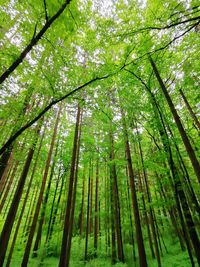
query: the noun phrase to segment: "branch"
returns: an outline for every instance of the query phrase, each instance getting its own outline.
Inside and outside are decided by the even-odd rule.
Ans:
[[[43,38],[49,42],[49,43],[53,48],[54,49],[53,52],[59,55],[61,59],[65,66],[67,66],[67,64],[64,58],[60,53],[58,49],[56,47],[48,38],[44,36]]]
[[[33,36],[31,40],[33,40],[35,38],[37,29],[38,22],[36,22],[34,29]]]
[[[199,8],[200,6],[198,5],[199,6],[195,6],[191,8],[189,8],[185,10],[178,11],[170,15],[170,19],[172,17],[180,14],[184,14],[185,15],[184,13],[190,11],[192,11]],[[199,10],[198,10],[194,12],[199,12]],[[193,12],[191,13],[189,14],[191,14],[195,13]],[[176,8],[177,7],[173,8],[176,9]]]
[[[125,67],[130,65],[134,63],[134,61],[137,61],[145,57],[145,56],[149,56],[152,55],[157,52],[161,51],[165,49],[169,46],[174,42],[185,35],[187,33],[197,26],[199,24],[199,20],[198,22],[194,24],[186,30],[186,31],[179,35],[173,38],[172,40],[162,47],[156,49],[149,52],[144,53],[143,55],[131,61],[130,62],[123,65],[122,68],[126,68]]]
[[[26,124],[19,129],[16,133],[11,136],[8,140],[2,147],[0,150],[0,155],[16,140],[18,136],[22,134],[25,130],[31,126],[41,118],[51,107],[62,101],[75,93],[79,91],[85,87],[95,82],[96,81],[103,80],[115,74],[116,73],[112,73],[105,76],[95,78],[76,88],[70,92],[59,98],[55,100],[54,100],[39,113],[36,117]]]
[[[44,5],[45,15],[46,22],[48,22],[48,13],[47,9],[46,0],[43,0]]]
[[[26,56],[39,41],[57,18],[63,13],[66,7],[70,4],[71,0],[65,0],[64,4],[58,10],[44,25],[41,29],[37,34],[24,49],[15,61],[11,64],[9,68],[7,68],[5,72],[0,76],[0,84],[4,82],[14,70],[18,67],[20,63],[22,63],[24,59]]]
[[[123,69],[128,72],[137,78],[145,87],[149,92],[150,89],[147,85],[142,79],[142,78],[137,75],[133,72],[126,68]]]
[[[76,26],[78,29],[78,25],[70,9],[69,10],[69,11],[73,20],[74,20]]]
[[[133,35],[131,34],[141,33],[145,31],[156,30],[160,30],[169,29],[176,26],[187,23],[193,21],[198,20],[198,21],[197,25],[198,24],[200,20],[200,16],[196,16],[198,17],[194,17],[183,21],[177,22],[161,27],[150,26],[138,29],[134,31],[132,31],[126,34],[124,34],[124,36]]]

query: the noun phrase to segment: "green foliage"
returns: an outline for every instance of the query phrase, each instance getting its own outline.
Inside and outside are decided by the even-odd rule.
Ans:
[[[136,1],[79,1],[72,0],[65,10],[49,28],[20,64],[1,85],[0,112],[0,140],[1,146],[16,132],[33,119],[51,103],[94,78],[99,79],[73,94],[60,103],[62,111],[47,179],[52,179],[45,211],[42,235],[37,258],[30,257],[29,266],[57,266],[60,256],[66,203],[68,194],[74,188],[69,188],[77,107],[80,103],[82,114],[79,164],[74,217],[70,266],[103,267],[111,267],[111,248],[108,244],[108,234],[111,238],[111,202],[112,186],[111,170],[115,166],[119,201],[122,236],[125,256],[125,264],[118,262],[113,266],[120,267],[139,266],[139,261],[135,231],[135,222],[129,173],[126,152],[127,136],[130,145],[135,187],[147,257],[148,266],[157,266],[157,261],[151,257],[147,225],[152,209],[157,223],[157,234],[165,243],[168,253],[162,243],[163,255],[161,259],[163,267],[190,267],[187,251],[181,251],[172,215],[180,232],[182,225],[179,216],[175,189],[183,191],[195,224],[195,228],[199,229],[198,207],[195,206],[194,197],[199,201],[199,189],[198,182],[176,124],[154,74],[149,59],[150,54],[154,60],[198,159],[200,155],[200,142],[198,129],[179,92],[181,87],[198,120],[200,115],[199,72],[199,34],[194,27],[199,21],[200,10],[198,1],[158,0]],[[31,220],[34,213],[50,147],[58,105],[54,105],[44,116],[21,134],[14,143],[6,175],[0,183],[2,207],[0,218],[0,229],[2,229],[29,152],[37,135],[38,141],[26,179],[10,239],[12,240],[33,171],[33,180],[26,204],[14,250],[11,267],[20,266],[23,255]],[[9,1],[1,2],[0,31],[1,62],[0,73],[5,72],[48,21],[59,9],[64,1],[45,0]],[[88,260],[84,260],[87,212],[88,182],[90,176],[93,196],[90,204],[93,224],[95,216],[99,215],[100,229],[98,239],[97,258],[95,258],[94,239],[94,228],[89,235],[87,256]],[[48,244],[46,240],[50,217],[55,212],[52,236]],[[97,170],[97,161],[98,167],[99,212],[95,212],[95,202]],[[80,216],[83,203],[83,233],[80,237]],[[131,230],[135,244],[136,263],[133,263],[133,252]],[[37,154],[44,129],[45,133],[38,156]],[[36,133],[37,126],[42,123],[40,134]],[[185,207],[178,196],[183,214]],[[184,214],[183,223],[186,228],[187,219]],[[172,166],[175,166],[178,174],[174,175]],[[180,181],[176,189],[177,175]]]

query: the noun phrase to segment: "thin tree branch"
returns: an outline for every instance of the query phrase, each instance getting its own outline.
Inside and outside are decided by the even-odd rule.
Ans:
[[[182,37],[187,33],[197,26],[199,24],[199,20],[198,22],[194,24],[181,34],[175,37],[169,42],[165,45],[161,47],[156,49],[149,52],[144,53],[143,55],[133,60],[128,63],[124,64],[121,68],[122,69],[134,63],[134,62],[139,60],[145,57],[146,56],[150,56],[157,52],[161,51],[165,49],[177,40]]]
[[[76,88],[70,92],[59,98],[55,100],[54,100],[41,111],[36,117],[26,124],[19,129],[16,133],[11,136],[8,140],[2,147],[0,150],[0,155],[16,140],[18,136],[22,134],[25,130],[31,126],[36,122],[53,106],[67,98],[75,93],[79,91],[85,87],[97,81],[103,80],[117,73],[113,73],[105,76],[95,78]]]
[[[37,29],[38,22],[36,22],[34,29],[32,40],[35,38]]]
[[[30,42],[21,53],[17,59],[12,63],[10,67],[6,69],[6,70],[0,77],[0,84],[4,82],[14,70],[18,67],[20,63],[22,63],[24,59],[26,56],[38,42],[56,19],[62,14],[67,6],[71,1],[72,0],[65,0],[64,4],[60,7],[58,11],[47,21],[46,22],[42,28],[38,33]]]
[[[76,26],[78,29],[78,25],[73,15],[73,14],[69,8],[69,11],[73,20],[74,20]]]
[[[141,33],[147,31],[156,30],[160,30],[169,29],[176,26],[187,23],[189,22],[198,20],[198,21],[197,25],[200,21],[200,16],[196,16],[198,17],[189,18],[189,19],[177,22],[161,27],[157,26],[158,27],[154,26],[150,26],[138,29],[134,31],[129,32],[125,34],[123,34],[123,36],[134,35],[132,34]]]
[[[47,7],[46,0],[43,0],[44,5],[45,15],[46,22],[48,22],[49,18],[48,19],[48,14]]]

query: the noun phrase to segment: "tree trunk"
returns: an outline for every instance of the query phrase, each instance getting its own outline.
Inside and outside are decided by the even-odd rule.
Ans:
[[[83,180],[82,189],[82,193],[81,208],[79,218],[79,223],[80,235],[82,238],[83,234],[84,218],[84,206],[85,190],[85,175],[83,175]]]
[[[147,197],[148,202],[150,206],[149,207],[149,215],[151,228],[153,236],[154,244],[155,248],[156,258],[158,263],[158,267],[161,267],[161,262],[159,248],[156,233],[156,231],[153,218],[153,211],[151,205],[151,195],[150,193],[148,179],[147,174],[145,168],[144,162],[142,149],[141,144],[139,139],[138,143],[139,147],[139,151],[141,159],[142,167],[143,171],[143,175],[146,189]],[[138,128],[137,130],[137,135],[139,135]]]
[[[198,128],[200,132],[200,123],[196,115],[192,109],[185,95],[182,90],[181,88],[179,91],[182,97],[189,112],[191,116],[194,121],[194,122]]]
[[[37,203],[36,206],[34,215],[28,238],[28,240],[25,249],[22,262],[21,267],[26,267],[28,263],[29,256],[32,244],[34,234],[37,222],[41,204],[42,202],[43,195],[47,179],[48,171],[49,171],[50,163],[53,151],[55,140],[57,132],[60,115],[61,111],[61,106],[60,108],[57,115],[57,116],[54,129],[50,146],[47,159],[46,162],[46,164],[43,176]]]
[[[81,128],[82,124],[82,113],[81,111],[80,118],[80,122],[77,141],[77,153],[76,157],[75,170],[74,185],[73,190],[72,203],[70,215],[70,221],[68,238],[68,242],[66,252],[66,266],[64,267],[68,267],[69,265],[70,258],[71,244],[73,228],[74,221],[74,217],[76,198],[77,187],[78,175],[79,158],[80,148]]]
[[[132,198],[132,202],[134,214],[136,231],[136,236],[137,240],[139,257],[139,261],[140,267],[147,267],[147,262],[146,255],[143,238],[141,224],[140,219],[139,210],[136,192],[135,180],[135,176],[133,171],[131,155],[129,142],[127,129],[126,127],[125,116],[122,109],[121,108],[122,118],[123,127],[125,142],[125,147],[127,160],[128,166],[128,170],[130,181],[131,194]]]
[[[11,136],[17,132],[20,128],[22,125],[23,119],[29,104],[30,98],[33,92],[33,91],[32,87],[31,89],[27,91],[26,96],[24,100],[23,106],[22,107],[17,117],[16,122],[14,125],[14,128],[12,129]],[[6,169],[9,159],[13,152],[14,144],[11,144],[3,153],[0,159],[0,180],[1,180],[4,173]]]
[[[61,253],[60,256],[59,267],[66,267],[67,261],[67,254],[66,252],[69,238],[69,234],[71,217],[71,205],[73,197],[73,191],[75,175],[75,170],[77,155],[78,138],[79,132],[79,127],[81,110],[79,104],[78,107],[76,122],[74,138],[72,156],[71,162],[70,177],[69,183],[68,196],[67,203],[65,213],[64,227],[62,241]]]
[[[33,179],[36,169],[40,152],[42,144],[42,142],[44,137],[45,131],[44,129],[43,135],[42,135],[38,150],[35,161],[32,172],[29,182],[28,189],[27,187],[26,193],[22,207],[15,230],[15,231],[12,242],[11,246],[7,260],[6,265],[6,267],[9,267],[12,257],[13,252],[17,237],[19,228],[21,223],[22,218],[27,204],[27,200],[29,196],[29,194],[32,184]]]
[[[110,193],[113,194],[113,207],[114,211],[115,223],[117,242],[118,257],[121,262],[124,262],[124,257],[123,246],[121,228],[121,220],[120,207],[119,196],[117,179],[116,168],[115,164],[113,161],[115,160],[114,145],[114,140],[112,130],[112,125],[110,125],[110,156],[111,164],[110,168],[111,186],[111,190],[114,191]]]
[[[33,156],[38,137],[40,129],[39,125],[38,127],[36,137],[31,148],[29,150],[23,170],[18,184],[9,210],[3,228],[0,239],[0,266],[3,266],[3,264],[9,240],[14,222],[18,208],[19,204],[22,194],[24,186],[29,169]]]
[[[87,261],[88,259],[87,250],[88,252],[88,243],[89,227],[89,222],[90,206],[90,191],[91,187],[90,183],[91,179],[91,163],[90,161],[89,171],[88,186],[88,191],[87,206],[87,214],[86,229],[85,247],[85,251],[84,260]]]
[[[99,162],[97,159],[96,172],[96,177],[95,194],[95,218],[94,235],[94,256],[97,257],[98,240],[99,226]]]
[[[194,151],[191,145],[188,137],[184,129],[180,119],[172,101],[163,81],[154,62],[150,56],[150,62],[152,66],[154,72],[159,83],[161,88],[169,107],[175,121],[180,134],[183,142],[187,151],[188,155],[190,159],[195,172],[199,182],[200,184],[200,165],[198,161]]]

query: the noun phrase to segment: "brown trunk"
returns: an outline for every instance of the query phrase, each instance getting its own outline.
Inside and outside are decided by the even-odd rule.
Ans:
[[[192,109],[185,95],[182,90],[181,88],[179,91],[182,97],[189,112],[191,116],[194,121],[194,122],[198,128],[200,132],[200,123],[196,115]]]
[[[16,226],[14,235],[10,249],[6,264],[6,267],[9,267],[12,257],[13,252],[17,237],[19,228],[21,223],[22,218],[27,204],[27,200],[29,196],[29,194],[32,184],[33,179],[36,169],[38,161],[39,155],[41,149],[42,143],[44,136],[45,131],[44,131],[42,136],[38,150],[35,161],[32,172],[29,183],[24,200],[18,221]]]
[[[91,236],[93,229],[93,165],[92,167],[92,171],[91,171],[92,173],[90,183],[91,188],[90,191],[90,205],[89,220],[89,233]]]
[[[130,196],[130,188],[128,180],[128,169],[126,166],[127,185],[127,209],[129,214],[130,226],[130,232],[131,242],[133,250],[132,253],[133,251],[133,259],[135,263],[136,261],[135,245],[133,230],[133,222],[131,209]]]
[[[24,224],[22,233],[23,242],[25,242],[25,240],[29,233],[31,224],[33,217],[33,216],[35,205],[36,202],[39,189],[37,185],[35,185],[33,193],[31,197],[30,205],[29,206],[28,211]]]
[[[19,164],[19,161],[17,161],[8,180],[5,188],[4,189],[5,191],[2,197],[1,203],[0,206],[0,213],[1,213],[6,202],[6,200],[10,191],[10,189],[13,183]],[[13,190],[15,189],[15,185],[14,183]],[[12,198],[12,193],[14,192],[11,192],[10,196],[11,195]],[[9,204],[9,201],[7,201],[7,204]]]
[[[91,163],[90,161],[89,171],[88,186],[88,191],[87,206],[87,215],[86,228],[86,232],[85,247],[85,251],[84,260],[87,261],[88,259],[88,254],[87,256],[88,248],[88,243],[89,227],[89,222],[90,206],[90,191],[91,187],[90,183],[91,177],[90,178],[91,174]]]
[[[191,199],[192,204],[192,209],[194,205],[196,211],[197,211],[200,217],[200,208],[199,203],[196,196],[191,183],[188,171],[187,170],[185,163],[181,154],[179,150],[179,148],[177,144],[176,143],[175,139],[171,130],[169,126],[168,125],[168,129],[169,131],[171,136],[173,137],[174,143],[177,153],[178,154],[180,163],[179,163],[181,171],[182,171],[182,175],[184,180],[181,182],[185,185],[184,186],[186,185],[186,188],[188,192],[189,196]]]
[[[60,108],[57,115],[57,116],[54,129],[50,146],[46,162],[46,164],[43,176],[39,194],[32,223],[30,230],[30,231],[24,253],[22,262],[21,267],[25,267],[27,266],[30,252],[34,234],[37,222],[41,204],[42,202],[43,195],[47,179],[47,177],[50,165],[52,155],[55,141],[56,136],[57,132],[60,115],[61,111],[61,106]]]
[[[156,257],[158,264],[159,267],[161,267],[161,262],[159,249],[158,242],[156,234],[156,231],[153,218],[153,211],[151,205],[151,195],[150,193],[148,179],[144,164],[143,154],[140,141],[138,137],[139,151],[141,159],[142,166],[144,179],[145,185],[146,187],[147,199],[150,206],[149,209],[149,215],[151,228],[153,236],[154,243],[155,249]],[[139,134],[138,131],[137,129],[137,134]]]
[[[7,164],[12,153],[13,147],[12,145],[7,149],[6,150],[2,155],[0,159],[0,180],[1,180],[3,176],[7,166]]]
[[[55,204],[58,188],[60,180],[62,179],[63,182],[63,175],[61,175],[61,165],[60,168],[59,168],[57,177],[56,182],[53,198],[53,200],[51,206],[50,216],[49,217],[47,231],[46,236],[45,245],[48,243],[50,230],[53,218],[54,209],[57,204]],[[61,154],[62,156],[62,151]],[[62,189],[62,184],[61,187]]]
[[[181,202],[185,203],[186,200],[185,195],[181,187],[179,187],[178,184],[182,186],[176,169],[174,165],[171,148],[169,144],[169,140],[165,126],[162,113],[161,112],[157,102],[153,94],[150,89],[147,86],[146,88],[150,94],[153,104],[155,108],[155,115],[159,117],[158,124],[159,131],[163,146],[168,158],[168,163],[171,169],[174,182],[174,185],[171,178],[170,177],[169,171],[167,171],[169,179],[171,183],[172,190],[174,191],[174,195],[176,202],[180,220],[182,229],[188,252],[191,261],[192,267],[194,263],[189,243],[189,241],[186,228],[182,214],[182,211],[179,202],[178,195],[176,194],[179,194],[181,198]],[[179,234],[181,247],[183,248],[182,240],[182,236]],[[187,211],[183,209],[183,213],[187,214]],[[172,135],[172,133],[169,127],[168,128]],[[171,216],[172,218],[172,214],[170,211]],[[190,222],[187,226],[189,227]],[[189,216],[191,219],[193,218]],[[195,228],[194,231],[195,233]]]
[[[110,170],[111,184],[111,190],[114,191],[110,193],[113,194],[113,205],[115,221],[116,235],[117,239],[117,243],[118,257],[121,262],[124,262],[124,257],[123,246],[121,228],[121,223],[120,204],[119,199],[118,184],[117,180],[116,167],[114,162],[113,161],[115,160],[114,145],[114,140],[112,130],[112,125],[110,125],[110,146],[111,144],[110,151],[110,159],[112,163],[111,164]]]
[[[114,202],[114,197],[113,182],[111,178],[110,181],[110,209],[111,225],[111,250],[112,248],[111,255],[111,262],[113,266],[116,262],[117,257],[116,252],[116,234],[115,219]]]
[[[66,266],[63,267],[68,267],[69,265],[70,258],[71,244],[73,228],[74,220],[75,205],[76,201],[77,182],[78,180],[78,168],[79,162],[80,144],[81,132],[82,118],[82,113],[81,111],[80,117],[80,121],[77,144],[77,152],[76,159],[74,183],[72,199],[72,203],[70,217],[70,224],[69,228],[68,241],[66,253]]]
[[[159,83],[161,88],[169,107],[175,121],[180,134],[183,142],[187,151],[188,155],[190,159],[195,172],[199,182],[200,184],[200,165],[198,161],[194,151],[191,145],[188,137],[184,129],[180,119],[172,101],[163,81],[155,64],[151,57],[150,58],[150,62],[152,66],[154,72]],[[199,256],[199,262],[200,260],[200,254]]]
[[[19,204],[22,194],[24,186],[29,169],[33,156],[37,140],[39,133],[40,127],[38,126],[36,137],[36,139],[33,144],[28,153],[24,167],[18,184],[9,210],[5,222],[1,235],[0,240],[0,266],[3,266],[3,264],[9,240],[14,222]]]
[[[54,200],[52,204],[52,208],[49,222],[47,234],[46,241],[46,243],[50,242],[50,240],[51,240],[54,227],[56,219],[59,206],[61,198],[63,192],[64,182],[64,174],[66,173],[64,173],[61,178],[61,186],[59,191],[59,195],[57,201],[55,209],[53,211],[54,206],[53,205],[55,201],[55,198]],[[57,190],[54,192],[56,193]],[[55,193],[55,197],[56,197],[56,195]],[[58,187],[58,182],[57,185]]]
[[[71,204],[74,196],[73,195],[73,191],[75,175],[75,170],[77,155],[78,138],[79,132],[79,127],[81,110],[79,104],[78,107],[76,122],[74,138],[72,155],[70,172],[70,176],[68,194],[67,203],[65,213],[64,227],[62,240],[61,255],[60,253],[59,267],[66,267],[67,261],[67,254],[66,252],[69,238],[69,234],[71,217]]]
[[[1,176],[0,183],[0,198],[2,194],[4,189],[5,189],[5,187],[9,177],[9,174],[11,174],[12,169],[15,165],[16,163],[13,162],[13,153],[12,153],[9,158],[7,166],[6,166],[4,171],[3,172],[2,177],[1,174],[0,175]]]
[[[104,182],[105,198],[105,212],[106,214],[110,214],[109,207],[110,207],[109,202],[110,204],[109,195],[110,190],[108,189],[107,168],[107,164],[105,164],[105,178]],[[109,247],[110,249],[110,235],[109,231],[110,227],[110,223],[109,216],[105,216],[104,226],[105,228],[105,245],[106,255],[109,251],[108,250]]]
[[[180,228],[179,230],[179,223],[176,218],[176,214],[174,212],[173,208],[167,208],[171,221],[172,224],[174,228],[175,232],[177,235],[179,239],[180,245],[182,250],[184,251],[185,249],[184,243],[183,234],[181,230]],[[157,181],[159,185],[159,188],[160,194],[163,200],[167,203],[168,196],[167,198],[165,191],[161,182],[163,180],[161,176],[160,178],[156,172],[155,176],[157,177]]]
[[[125,146],[126,154],[128,166],[128,170],[130,181],[131,194],[132,198],[132,202],[134,214],[136,231],[136,236],[137,240],[139,257],[139,261],[140,267],[147,267],[147,262],[146,255],[143,238],[141,224],[140,219],[139,210],[136,192],[135,180],[135,176],[133,171],[131,155],[129,142],[127,128],[126,129],[125,117],[122,109],[121,111],[122,113],[123,131],[124,129]]]
[[[37,233],[33,250],[33,257],[37,257],[37,252],[39,245],[39,244],[41,240],[43,224],[44,222],[46,209],[47,203],[49,196],[51,184],[54,173],[55,165],[56,161],[56,157],[58,148],[58,144],[59,142],[58,140],[55,153],[50,175],[49,180],[47,187],[46,192],[43,203],[42,208],[41,215],[37,231]]]
[[[28,90],[22,107],[20,111],[16,120],[16,122],[14,128],[12,129],[11,136],[17,132],[20,128],[22,124],[24,117],[25,114],[28,107],[28,104],[30,100],[31,94],[32,96],[33,89],[31,88],[32,89]],[[3,153],[0,159],[0,180],[1,180],[4,173],[7,167],[8,162],[13,152],[14,144],[11,144]]]
[[[147,230],[148,238],[151,252],[152,258],[155,258],[155,254],[153,244],[152,237],[150,229],[150,225],[148,216],[147,211],[144,195],[144,191],[145,193],[144,187],[142,183],[141,175],[139,174],[138,173],[139,179],[139,189],[142,194],[142,201],[144,213],[144,219]]]
[[[95,218],[94,235],[94,256],[97,257],[98,240],[99,226],[99,162],[97,159],[96,172],[96,178],[95,195]]]
[[[79,219],[79,223],[80,235],[82,238],[83,234],[84,218],[84,206],[85,190],[85,177],[83,174],[83,179],[82,190],[82,194],[81,209]]]

